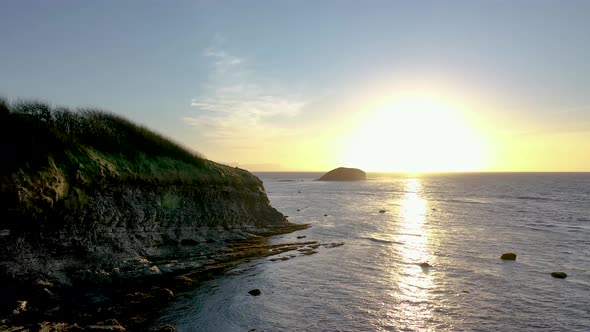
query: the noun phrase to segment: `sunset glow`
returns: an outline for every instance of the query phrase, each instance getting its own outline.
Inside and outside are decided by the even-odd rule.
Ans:
[[[0,54],[0,197],[0,331],[391,331],[590,331],[590,7],[590,0],[314,1],[138,1],[0,0],[0,31],[4,31]]]
[[[459,111],[449,102],[431,97],[417,95],[391,99],[383,104],[378,105],[367,113],[365,119],[351,135],[344,153],[346,163],[372,171],[421,172],[446,171],[474,171],[485,167],[487,152],[485,143],[465,119],[461,118]]]
[[[0,7],[0,28],[13,34],[3,45],[7,52],[0,52],[0,95],[11,100],[34,98],[68,108],[84,105],[110,110],[145,125],[211,160],[253,171],[325,171],[338,167],[357,167],[370,172],[590,172],[590,83],[588,18],[589,2],[526,1],[517,3],[460,1],[449,4],[440,1],[351,3],[345,6],[337,2],[274,2],[258,6],[220,1],[193,1],[167,6],[122,6],[112,1],[79,7],[53,6],[39,0]],[[22,25],[23,18],[32,16],[37,25]],[[132,24],[127,17],[138,17]]]

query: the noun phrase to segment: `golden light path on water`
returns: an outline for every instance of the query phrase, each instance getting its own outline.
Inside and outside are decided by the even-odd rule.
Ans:
[[[427,202],[421,195],[421,183],[419,179],[405,179],[404,197],[397,203],[400,205],[399,218],[396,229],[395,241],[401,244],[398,248],[399,262],[398,271],[392,271],[398,290],[396,294],[392,294],[396,299],[396,310],[398,323],[412,330],[427,330],[432,317],[429,294],[433,287],[433,283],[428,268],[421,267],[419,263],[428,262],[429,254],[428,246],[430,238],[429,229],[426,224]]]

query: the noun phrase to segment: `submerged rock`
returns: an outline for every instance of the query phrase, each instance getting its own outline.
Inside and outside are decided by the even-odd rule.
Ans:
[[[87,329],[83,329],[77,324],[72,324],[61,322],[51,322],[45,321],[38,324],[40,332],[51,331],[83,331]],[[24,331],[19,329],[18,330],[14,329],[15,330],[11,329],[8,331]],[[0,325],[0,329],[5,327]]]
[[[567,276],[567,274],[563,272],[553,272],[552,271],[551,276],[555,278],[565,279]]]
[[[187,275],[178,275],[180,276],[176,276],[173,280],[175,288],[176,287],[181,289],[184,288],[189,288],[194,286],[197,282],[197,281]]]
[[[366,173],[360,169],[354,168],[350,168],[340,167],[335,169],[328,172],[318,179],[318,181],[362,181],[366,180]]]
[[[418,265],[423,268],[428,268],[432,266],[430,264],[426,262],[421,262],[423,263],[419,263]]]
[[[13,311],[13,315],[15,315],[15,316],[23,313],[27,311],[28,311],[28,301],[24,300],[18,300],[17,303],[16,307]]]
[[[379,210],[379,213],[384,213],[387,211],[385,210]]]
[[[253,289],[248,292],[248,293],[253,296],[257,296],[261,295],[261,293],[260,289]]]
[[[85,330],[90,331],[114,331],[123,332],[127,330],[115,319],[110,319],[103,321],[99,322],[96,324],[86,326]]]
[[[502,254],[500,258],[503,260],[516,260],[516,254],[512,253],[505,253],[503,254]]]
[[[334,242],[332,243],[327,243],[323,244],[323,247],[327,248],[331,248],[338,247],[344,245],[344,242]],[[313,244],[312,246],[309,246],[313,248],[314,248]],[[316,246],[315,248],[317,248]]]
[[[285,261],[290,259],[292,257],[286,256],[283,256],[279,257],[272,258],[269,260],[274,262],[277,261]]]
[[[302,253],[300,254],[307,255],[312,255],[318,253],[318,251],[311,249],[299,249],[298,251]]]
[[[169,325],[164,325],[157,328],[151,331],[156,332],[175,332],[176,330],[177,329],[173,326],[168,324]]]

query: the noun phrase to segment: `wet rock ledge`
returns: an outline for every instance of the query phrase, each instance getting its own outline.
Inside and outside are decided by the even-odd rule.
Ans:
[[[6,157],[0,166],[0,330],[105,330],[93,325],[108,325],[113,330],[142,330],[146,325],[146,315],[172,300],[179,284],[192,287],[202,279],[245,260],[270,254],[270,248],[235,250],[236,243],[259,243],[269,236],[303,229],[306,225],[294,225],[270,205],[261,181],[249,172],[209,161],[150,130],[107,112],[86,109],[73,111],[36,102],[10,104],[0,98],[0,147]]]

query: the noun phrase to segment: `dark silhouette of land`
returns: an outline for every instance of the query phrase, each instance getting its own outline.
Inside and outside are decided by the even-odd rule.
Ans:
[[[241,262],[297,249],[316,242],[271,245],[265,242],[268,236],[300,230],[308,226],[289,223],[284,215],[271,207],[260,179],[245,170],[212,162],[153,131],[119,116],[100,110],[55,108],[37,101],[22,102],[11,104],[0,98],[0,147],[3,153],[0,167],[0,330],[81,330],[112,330],[145,331],[156,312],[172,300],[176,291],[185,290]]]
[[[328,172],[318,179],[318,181],[362,181],[366,180],[366,173],[360,169],[354,168],[350,168],[340,167],[335,169]]]

